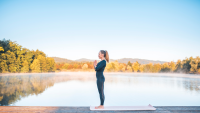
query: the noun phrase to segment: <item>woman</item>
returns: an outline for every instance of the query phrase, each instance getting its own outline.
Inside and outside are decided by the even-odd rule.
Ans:
[[[104,104],[105,97],[104,92],[104,88],[105,76],[104,78],[103,72],[106,66],[106,61],[109,62],[109,56],[107,51],[106,50],[104,51],[105,50],[100,50],[99,55],[98,53],[98,57],[102,60],[97,64],[97,63],[96,59],[93,64],[94,64],[94,68],[96,72],[97,84],[97,86],[100,98],[100,106],[95,107],[95,109],[102,109],[105,107],[103,106]]]

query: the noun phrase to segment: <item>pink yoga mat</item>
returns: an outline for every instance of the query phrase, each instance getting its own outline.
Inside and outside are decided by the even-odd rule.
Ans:
[[[156,108],[149,104],[148,106],[104,106],[104,109],[95,109],[95,106],[90,106],[90,110],[156,110]]]

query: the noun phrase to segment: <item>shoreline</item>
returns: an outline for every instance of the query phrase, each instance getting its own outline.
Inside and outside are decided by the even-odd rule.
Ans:
[[[200,74],[192,74],[176,73],[144,73],[136,72],[138,73],[134,72],[104,72],[105,76],[115,74],[113,75],[117,74],[121,74],[131,76],[140,76],[140,75],[145,76],[149,76],[162,77],[160,76],[169,77],[179,77],[194,78],[200,78]],[[38,73],[1,73],[0,76],[7,76],[12,75],[10,76],[14,75],[12,76],[17,75],[36,75],[41,74],[39,75],[44,74],[51,74],[49,75],[54,74],[52,75],[57,74],[68,74],[83,75],[83,73],[88,74],[96,74],[96,71],[76,71],[78,72],[70,71],[61,71],[59,72],[54,72]]]

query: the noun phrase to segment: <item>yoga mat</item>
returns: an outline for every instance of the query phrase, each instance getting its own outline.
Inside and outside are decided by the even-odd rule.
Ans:
[[[95,109],[95,106],[90,106],[90,110],[156,110],[156,108],[149,104],[148,106],[104,106],[104,109]]]

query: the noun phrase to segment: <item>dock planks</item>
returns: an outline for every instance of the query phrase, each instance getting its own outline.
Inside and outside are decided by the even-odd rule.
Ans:
[[[0,113],[6,112],[5,113],[11,112],[14,113],[44,113],[42,112],[49,113],[47,112],[56,113],[91,113],[137,113],[135,112],[140,113],[200,113],[200,106],[153,106],[157,109],[152,111],[150,110],[136,110],[132,111],[128,110],[127,111],[125,110],[119,111],[121,110],[114,111],[116,110],[100,111],[94,110],[96,111],[91,111],[89,106],[81,107],[83,106],[77,107],[78,106],[73,107],[67,106],[0,106]]]

